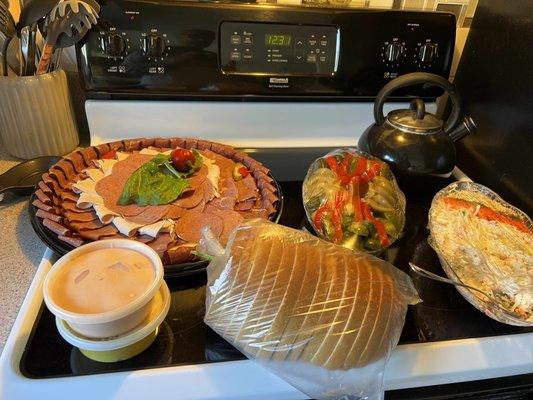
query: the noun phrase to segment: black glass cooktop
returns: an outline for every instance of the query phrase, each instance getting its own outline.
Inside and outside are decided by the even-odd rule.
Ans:
[[[36,379],[72,376],[180,365],[235,360],[244,358],[241,354],[204,324],[202,319],[204,308],[206,275],[202,273],[198,275],[166,279],[172,294],[172,305],[156,341],[147,350],[130,360],[108,364],[91,361],[62,339],[56,329],[53,316],[43,305],[21,360],[20,370],[27,377]],[[413,343],[531,332],[533,329],[522,328],[505,325],[494,321],[475,309],[459,295],[454,287],[421,278],[410,273],[423,301],[420,305],[410,307],[400,343]],[[401,185],[407,197],[407,222],[404,236],[383,256],[395,265],[408,273],[408,262],[412,260],[420,266],[444,276],[435,254],[426,241],[428,234],[426,226],[429,207],[433,194],[450,182],[442,180],[429,183],[417,183],[415,191],[405,185]],[[286,182],[281,184],[285,197],[285,205],[280,223],[295,228],[301,228],[305,220],[304,210],[301,204],[301,182]]]

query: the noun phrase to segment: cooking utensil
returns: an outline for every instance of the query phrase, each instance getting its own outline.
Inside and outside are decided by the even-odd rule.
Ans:
[[[29,195],[33,191],[35,186],[41,179],[42,174],[61,159],[61,157],[55,156],[42,156],[20,163],[16,165],[4,173],[0,175],[0,197],[2,197],[4,193],[11,192],[23,195]]]
[[[36,59],[36,51],[37,43],[36,45],[37,33],[37,23],[33,23],[28,29],[28,49],[24,74],[26,76],[34,74],[36,69],[35,61]]]
[[[8,75],[7,61],[7,51],[10,43],[13,38],[16,34],[15,23],[11,14],[9,8],[8,4],[4,2],[0,2],[0,31],[5,37],[2,48],[2,61],[3,75],[6,76]]]
[[[44,19],[53,8],[58,4],[59,0],[26,0],[21,10],[21,11],[17,25],[17,31],[19,32],[19,36],[23,36],[24,28],[28,29],[26,63],[24,69],[24,75],[33,75],[35,71],[36,38],[37,28],[37,22]]]
[[[98,14],[92,7],[83,1],[73,0],[67,0],[59,3],[50,13],[46,20],[45,27],[46,34],[45,45],[36,74],[42,74],[46,72],[50,63],[50,60],[56,47],[60,44],[61,37],[65,35],[70,38],[76,38],[75,41],[81,40],[90,28],[97,23]]]
[[[485,296],[487,300],[494,304],[495,306],[499,307],[495,300],[488,293],[477,288],[473,286],[468,285],[461,282],[440,276],[424,269],[418,266],[411,262],[409,262],[409,266],[413,271],[420,276],[433,280],[449,284],[456,286],[464,287],[470,290],[473,290]]]
[[[450,82],[440,76],[428,73],[417,72],[404,75],[391,81],[381,89],[376,98],[374,106],[374,113],[375,123],[367,129],[359,140],[358,147],[367,152],[389,163],[395,171],[409,175],[449,175],[455,166],[456,156],[454,142],[475,129],[473,121],[468,117],[454,130],[461,120],[462,102],[460,97]],[[450,117],[444,122],[434,115],[426,111],[424,102],[420,99],[414,99],[411,103],[409,109],[400,109],[392,111],[386,117],[382,114],[384,104],[390,94],[397,89],[418,84],[441,87],[449,96],[453,107]]]
[[[59,2],[59,0],[26,0],[20,14],[19,21],[17,24],[17,29],[19,32],[25,27],[30,26],[40,20],[45,18],[50,12]]]
[[[480,299],[479,303],[484,303],[486,307],[480,308],[478,304],[474,304],[469,298],[464,297],[477,308],[492,318],[504,323],[520,326],[531,326],[531,324],[526,321],[520,321],[515,318],[509,319],[503,319],[496,317],[494,313],[497,312],[504,315],[509,316],[509,311],[502,307],[496,298],[484,291],[477,288],[452,279],[442,277],[424,269],[419,267],[411,262],[408,263],[412,271],[416,273],[416,274],[425,278],[453,285],[457,287],[465,288],[470,291],[474,291],[484,296],[484,299]],[[472,297],[479,298],[477,295]]]

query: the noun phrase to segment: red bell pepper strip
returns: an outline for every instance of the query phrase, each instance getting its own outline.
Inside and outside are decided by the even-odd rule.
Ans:
[[[337,161],[335,157],[333,156],[329,156],[325,158],[328,165],[331,170],[338,174],[338,169],[339,169]]]
[[[243,178],[244,178],[250,174],[250,172],[246,167],[242,167],[238,169],[239,175],[240,173]]]
[[[358,177],[361,177],[366,170],[367,168],[367,160],[364,156],[360,156],[358,159],[357,165],[354,171],[354,175]]]
[[[345,197],[344,193],[340,193],[335,196],[335,198],[332,216],[332,221],[334,229],[334,243],[338,243],[342,240],[343,236],[342,225],[342,210],[345,204]]]
[[[477,217],[490,221],[495,221],[503,223],[512,226],[521,231],[525,233],[531,233],[530,229],[523,222],[497,212],[487,207],[479,205],[479,210],[477,213]],[[453,208],[463,208],[473,212],[477,209],[477,204],[473,203],[463,200],[451,197],[445,197],[443,200],[445,203]]]
[[[353,187],[352,204],[354,209],[354,213],[355,221],[360,223],[363,219],[363,217],[361,209],[361,202],[359,188],[359,182],[360,178],[359,176],[355,176],[353,180]]]
[[[389,240],[383,223],[382,223],[373,216],[367,203],[365,202],[361,202],[361,206],[363,213],[364,218],[372,222],[376,228],[376,229],[381,245],[385,247],[389,245]]]
[[[321,232],[322,230],[322,220],[325,214],[325,213],[329,211],[330,206],[329,202],[326,202],[325,204],[320,207],[319,208],[316,212],[313,218],[313,222],[316,229]]]

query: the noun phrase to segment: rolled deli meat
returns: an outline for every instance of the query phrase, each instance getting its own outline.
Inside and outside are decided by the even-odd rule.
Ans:
[[[399,339],[408,305],[420,301],[408,276],[390,264],[371,255],[356,252],[327,242],[306,233],[261,220],[251,220],[241,224],[231,233],[225,252],[214,259],[208,268],[208,285],[205,323],[250,358],[258,361],[312,398],[335,399],[346,395],[367,398],[382,398],[382,376],[385,363]]]

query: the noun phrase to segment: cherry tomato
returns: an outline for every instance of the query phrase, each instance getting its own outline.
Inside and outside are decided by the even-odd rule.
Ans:
[[[189,171],[191,167],[188,164],[188,162],[193,163],[195,162],[195,156],[192,151],[185,149],[178,148],[173,150],[171,154],[171,160],[173,165],[177,171],[181,172],[185,172]]]

